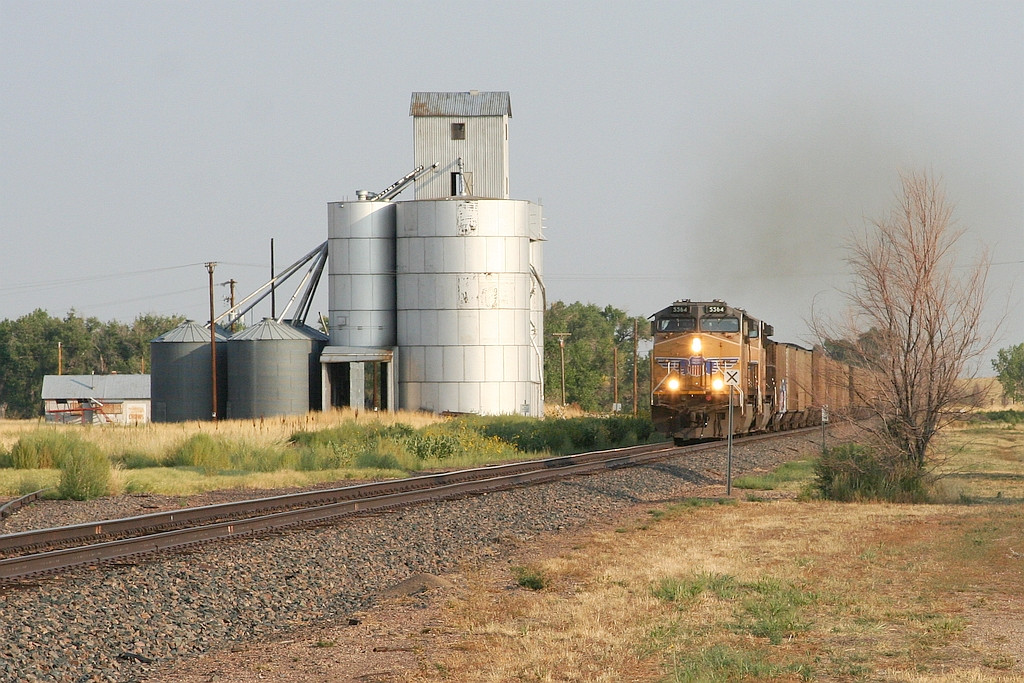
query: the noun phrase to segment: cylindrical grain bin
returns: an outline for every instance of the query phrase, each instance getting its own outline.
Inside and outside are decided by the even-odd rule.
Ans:
[[[209,329],[189,320],[151,341],[151,388],[152,418],[154,422],[180,422],[192,420],[211,420],[213,416],[211,337]],[[226,336],[216,334],[218,417],[223,417],[228,395],[228,352]]]
[[[310,410],[311,377],[314,360],[319,357],[322,344],[300,329],[267,318],[255,325],[237,333],[228,340],[228,417],[232,419],[244,419],[284,415],[303,415]]]
[[[328,203],[329,257],[330,344],[335,346],[381,348],[393,348],[396,343],[395,241],[396,221],[396,205],[390,202],[362,200]]]
[[[531,268],[531,219],[539,220],[535,206],[525,201],[495,199],[453,198],[397,203],[397,303],[400,405],[408,409],[486,414],[523,413],[536,416],[542,415],[541,365],[530,317],[535,318],[537,277]]]

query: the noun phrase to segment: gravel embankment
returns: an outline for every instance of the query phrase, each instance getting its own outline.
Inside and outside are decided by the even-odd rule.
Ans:
[[[688,495],[695,486],[722,482],[726,448],[633,469],[615,471],[545,485],[432,504],[376,516],[351,519],[339,525],[240,540],[142,564],[75,570],[71,575],[22,586],[0,588],[0,681],[145,681],[154,668],[236,643],[269,640],[298,627],[344,618],[370,605],[379,592],[417,572],[440,574],[456,570],[462,563],[503,557],[516,545],[546,532],[570,532],[598,519],[606,519],[639,504],[662,503]],[[124,497],[86,504],[46,503],[31,505],[0,524],[1,533],[140,513],[139,506],[161,507],[169,501]],[[819,440],[805,435],[761,443],[735,445],[734,474],[772,468],[782,461],[816,450]]]

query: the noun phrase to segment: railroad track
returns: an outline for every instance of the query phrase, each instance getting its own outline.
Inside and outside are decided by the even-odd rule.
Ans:
[[[156,513],[134,517],[0,535],[0,585],[57,573],[78,566],[141,560],[147,556],[186,549],[204,544],[307,525],[328,523],[341,517],[529,485],[618,468],[635,466],[723,446],[723,441],[679,447],[669,444],[655,444],[528,461],[271,497]],[[791,431],[746,437],[745,441],[789,436],[806,430]]]

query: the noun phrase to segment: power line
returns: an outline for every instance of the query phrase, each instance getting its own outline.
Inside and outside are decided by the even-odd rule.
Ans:
[[[12,293],[32,289],[44,289],[85,283],[102,281],[150,274],[193,267],[203,265],[201,262],[135,271],[69,278],[58,280],[50,279],[33,282],[21,283],[0,287],[0,293]]]

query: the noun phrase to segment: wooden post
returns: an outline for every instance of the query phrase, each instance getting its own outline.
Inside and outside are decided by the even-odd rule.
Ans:
[[[638,322],[634,317],[633,342],[634,342],[633,349],[633,413],[634,417],[638,415]]]
[[[218,410],[217,399],[217,373],[216,350],[216,338],[215,311],[214,290],[213,273],[217,264],[209,261],[206,265],[209,275],[210,324],[211,342],[211,375],[212,397],[212,420],[216,423]]]

